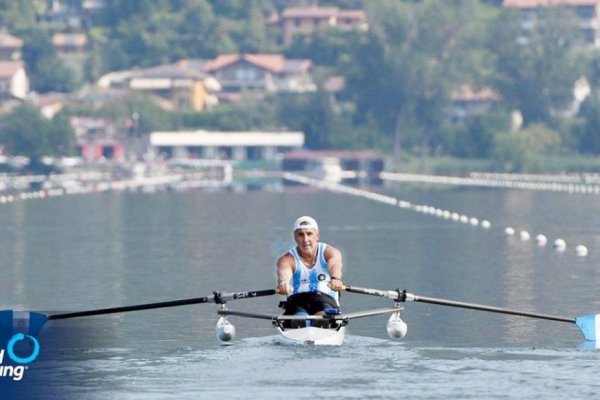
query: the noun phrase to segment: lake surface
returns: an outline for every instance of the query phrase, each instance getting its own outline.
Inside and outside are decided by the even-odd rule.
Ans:
[[[341,249],[344,255],[344,281],[351,285],[384,289],[405,289],[420,295],[570,317],[599,312],[600,252],[599,195],[593,195],[476,188],[438,188],[391,184],[373,190],[418,204],[424,204],[490,221],[493,227],[485,229],[347,195],[326,192],[300,186],[278,191],[205,191],[77,195],[0,204],[0,272],[0,309],[31,310],[50,312],[73,311],[204,296],[216,290],[225,292],[265,289],[275,287],[275,259],[293,245],[291,226],[297,216],[308,214],[319,220],[322,240]],[[581,349],[583,338],[573,324],[408,302],[401,316],[408,325],[408,335],[400,341],[390,341],[385,332],[386,316],[356,320],[348,327],[346,344],[341,349],[283,345],[267,322],[232,318],[238,337],[233,345],[221,346],[214,337],[217,306],[209,304],[98,317],[49,322],[42,332],[67,332],[68,341],[43,342],[48,359],[35,365],[44,375],[44,399],[52,397],[138,399],[195,399],[264,397],[353,399],[410,397],[420,399],[457,398],[589,398],[600,393],[598,351]],[[352,311],[389,306],[391,301],[354,294],[342,295],[343,310]],[[278,298],[269,297],[228,303],[232,309],[276,314]],[[503,233],[506,226],[548,236],[549,242],[545,247]],[[567,250],[561,253],[552,250],[552,241],[559,237],[567,241]],[[581,243],[589,248],[588,257],[576,257],[574,247]]]

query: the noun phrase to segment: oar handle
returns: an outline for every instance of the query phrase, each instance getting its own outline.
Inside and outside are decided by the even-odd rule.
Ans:
[[[389,298],[396,301],[401,302],[406,301],[406,297],[407,295],[406,291],[394,290],[381,290],[377,289],[365,288],[353,286],[345,286],[341,289],[348,292],[375,296]]]

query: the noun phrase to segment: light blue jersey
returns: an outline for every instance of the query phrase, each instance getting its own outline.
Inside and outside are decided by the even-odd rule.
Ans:
[[[300,293],[313,292],[320,292],[334,298],[339,307],[339,293],[328,287],[331,278],[324,255],[327,244],[323,243],[318,243],[317,256],[317,260],[315,264],[312,268],[308,268],[301,259],[296,248],[292,248],[288,251],[294,257],[295,263],[295,270],[292,277],[292,295]]]

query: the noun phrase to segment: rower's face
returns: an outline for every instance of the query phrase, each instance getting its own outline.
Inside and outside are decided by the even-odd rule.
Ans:
[[[304,251],[312,251],[316,248],[319,237],[319,232],[312,229],[299,229],[294,232],[294,237],[297,244],[300,249]]]

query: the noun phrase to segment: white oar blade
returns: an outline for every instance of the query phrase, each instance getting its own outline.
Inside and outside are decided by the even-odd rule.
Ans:
[[[581,331],[584,336],[586,340],[596,341],[596,333],[600,331],[600,314],[593,315],[582,316],[575,318],[575,322]]]

